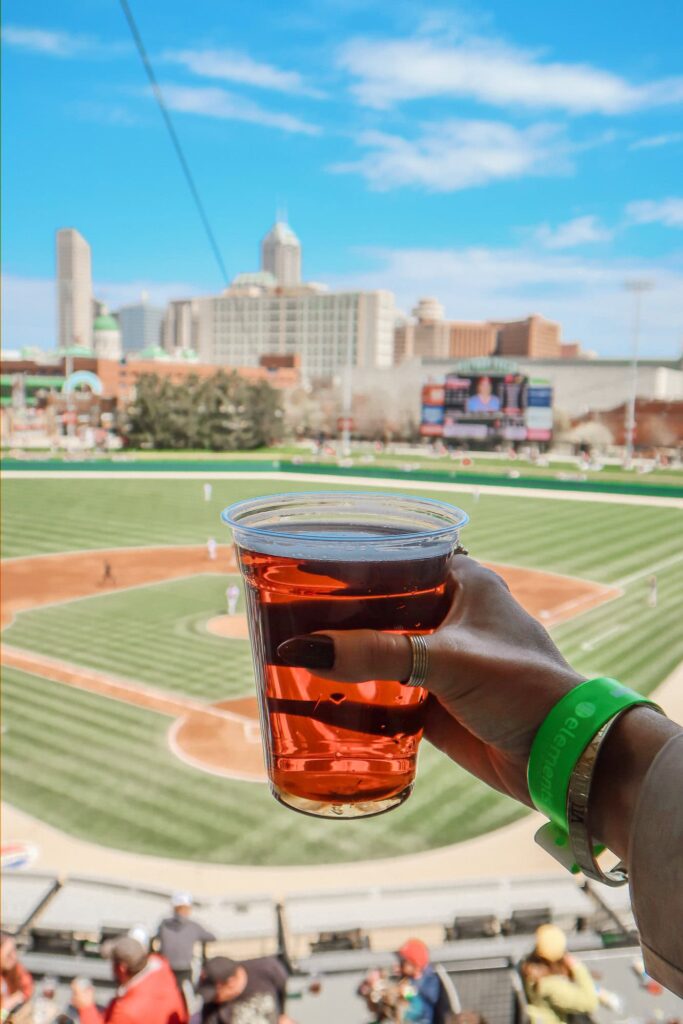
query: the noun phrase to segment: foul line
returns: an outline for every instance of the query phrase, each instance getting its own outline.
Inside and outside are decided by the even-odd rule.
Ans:
[[[591,651],[598,646],[599,646],[606,640],[624,631],[627,627],[623,624],[617,624],[591,640],[583,642],[580,647],[584,651]]]
[[[679,563],[683,560],[683,552],[680,553],[667,559],[663,560],[648,568],[639,570],[615,582],[614,586],[623,588],[638,580]]]
[[[3,664],[32,675],[111,699],[172,717],[183,717],[189,714],[199,714],[240,725],[246,734],[247,727],[254,725],[250,717],[218,708],[184,697],[177,697],[148,685],[45,655],[3,643],[0,658]],[[67,673],[75,675],[76,679],[68,680],[54,676]],[[120,693],[104,692],[105,687],[114,687]],[[33,663],[33,667],[26,667],[27,663]],[[143,703],[146,697],[151,704]]]

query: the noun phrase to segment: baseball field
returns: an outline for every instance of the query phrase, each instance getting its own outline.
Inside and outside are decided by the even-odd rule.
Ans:
[[[499,827],[523,813],[514,803],[488,790],[423,743],[415,792],[405,805],[388,815],[359,822],[318,822],[279,807],[264,786],[253,691],[253,675],[241,593],[235,616],[226,616],[226,586],[238,582],[228,532],[220,525],[219,510],[236,499],[275,491],[319,489],[318,481],[215,477],[210,501],[205,500],[202,480],[139,473],[133,478],[39,476],[5,480],[3,508],[3,799],[58,829],[112,848],[205,862],[266,865],[332,863],[413,853],[457,842]],[[662,502],[568,500],[523,494],[459,493],[429,484],[415,492],[462,505],[472,518],[463,539],[474,556],[498,567],[522,602],[546,623],[568,659],[585,674],[608,674],[648,693],[683,659],[683,512]],[[220,542],[215,561],[206,549],[209,536]]]

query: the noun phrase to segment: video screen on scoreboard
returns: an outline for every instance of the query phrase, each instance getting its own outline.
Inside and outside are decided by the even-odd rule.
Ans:
[[[446,377],[443,436],[455,439],[484,441],[497,438],[509,440],[524,440],[526,436],[524,414],[527,402],[527,379],[522,375],[491,376],[484,374],[475,376],[453,374]]]
[[[423,393],[422,432],[424,436],[441,436],[447,439],[496,443],[503,441],[549,440],[552,432],[552,390],[547,381],[530,381],[524,374],[512,373],[501,375],[451,373],[447,375],[440,396],[433,385],[424,387]]]

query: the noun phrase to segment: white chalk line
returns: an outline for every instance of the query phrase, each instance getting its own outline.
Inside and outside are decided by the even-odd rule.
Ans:
[[[615,586],[623,588],[626,587],[632,583],[670,567],[683,561],[683,551],[682,551],[647,568],[639,570],[615,582]]]
[[[2,654],[4,663],[6,654],[20,658],[32,658],[36,663],[36,669],[21,668],[16,669],[41,678],[49,678],[41,675],[37,670],[41,667],[75,673],[90,674],[104,684],[115,686],[125,693],[131,694],[131,699],[97,691],[77,682],[63,682],[59,680],[50,680],[65,686],[69,686],[129,705],[134,705],[150,711],[172,717],[175,713],[161,708],[146,707],[132,699],[133,695],[143,695],[158,702],[168,704],[176,704],[180,710],[180,715],[196,713],[241,725],[246,737],[247,727],[253,727],[253,720],[248,716],[218,708],[191,699],[184,696],[177,696],[168,691],[162,691],[148,685],[109,673],[68,662],[32,651],[3,643]]]
[[[268,781],[265,771],[261,777],[241,772],[235,769],[223,770],[212,767],[189,754],[178,743],[177,735],[184,721],[178,717],[171,725],[167,733],[167,741],[169,749],[176,758],[194,769],[223,779],[227,778],[232,780],[251,783],[262,784]],[[247,743],[253,743],[260,742],[260,731],[257,736],[247,734],[248,730],[243,727],[244,738]]]
[[[581,644],[581,649],[584,651],[591,651],[606,641],[606,640],[619,634],[627,628],[625,624],[615,624],[614,626],[600,634],[594,638]]]

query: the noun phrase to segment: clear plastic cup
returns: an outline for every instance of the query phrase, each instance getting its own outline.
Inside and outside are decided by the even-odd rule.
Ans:
[[[422,734],[426,690],[404,686],[397,680],[342,684],[285,664],[276,651],[283,640],[314,632],[364,628],[403,633],[432,633],[444,618],[451,600],[448,582],[449,561],[468,515],[449,504],[411,496],[373,493],[319,492],[275,495],[238,502],[223,511],[222,519],[233,531],[238,560],[245,584],[248,620],[254,662],[266,766],[273,796],[284,804],[303,813],[330,818],[356,818],[382,813],[404,802],[413,788],[418,747]]]

